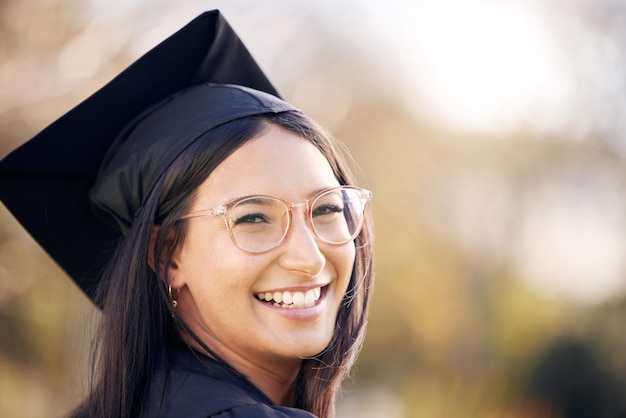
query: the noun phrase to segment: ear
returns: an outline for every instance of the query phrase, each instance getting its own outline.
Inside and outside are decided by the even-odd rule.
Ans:
[[[159,225],[154,225],[151,230],[149,239],[148,250],[147,263],[151,269],[155,272],[156,272],[154,256],[154,246],[157,233],[159,229]]]
[[[155,254],[154,250],[156,237],[159,230],[159,225],[154,225],[150,233],[147,259],[147,263],[152,270],[152,271],[156,273],[155,261]],[[178,262],[175,255],[170,264],[168,273],[169,279],[169,283],[167,283],[173,287],[171,288],[178,288],[181,286],[177,282],[176,270],[178,270]],[[167,252],[169,243],[166,243],[166,247],[165,249]],[[163,265],[159,266],[163,269]]]

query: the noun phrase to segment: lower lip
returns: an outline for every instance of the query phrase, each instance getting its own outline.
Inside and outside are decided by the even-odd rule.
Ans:
[[[305,321],[313,320],[319,317],[323,311],[326,300],[326,294],[328,290],[328,286],[321,288],[320,297],[314,305],[300,308],[278,307],[266,302],[263,302],[256,299],[258,303],[278,314],[290,320]]]

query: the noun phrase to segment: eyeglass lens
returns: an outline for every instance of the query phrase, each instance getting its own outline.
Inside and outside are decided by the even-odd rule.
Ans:
[[[289,222],[289,208],[283,201],[270,197],[253,197],[240,201],[230,209],[230,227],[232,236],[238,247],[244,250],[254,252],[260,252],[268,250],[278,244],[286,234]],[[357,235],[362,223],[365,201],[362,197],[360,189],[336,188],[319,195],[311,204],[310,213],[310,222],[318,239],[331,244],[343,244],[351,240]]]

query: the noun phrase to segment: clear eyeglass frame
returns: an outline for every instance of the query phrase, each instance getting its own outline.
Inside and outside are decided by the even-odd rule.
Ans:
[[[310,199],[294,202],[290,202],[277,197],[266,195],[251,195],[235,199],[214,208],[196,211],[183,215],[180,220],[216,216],[222,217],[228,229],[232,241],[236,247],[245,252],[252,253],[262,253],[272,250],[281,244],[290,231],[293,220],[293,209],[300,206],[304,206],[306,213],[305,219],[310,230],[318,241],[335,246],[343,245],[355,239],[360,232],[365,218],[366,203],[372,199],[372,192],[362,188],[345,185],[322,190]],[[244,236],[239,232],[237,220],[233,219],[233,210],[249,203],[258,201],[268,202],[279,205],[281,217],[280,230],[274,225],[275,234],[259,240],[264,244],[248,244],[240,237]],[[328,212],[342,213],[345,223],[340,222],[333,225],[327,221],[322,222],[314,220],[318,215],[312,210],[325,199],[331,199],[338,196],[343,196],[342,207],[329,210],[325,207],[322,216],[329,216]],[[342,232],[337,231],[337,227],[346,229],[342,235],[336,239],[332,239],[328,236],[330,232],[334,234]],[[342,218],[337,214],[335,220],[340,219]],[[250,224],[257,225],[256,220]],[[263,219],[261,223],[267,223]]]

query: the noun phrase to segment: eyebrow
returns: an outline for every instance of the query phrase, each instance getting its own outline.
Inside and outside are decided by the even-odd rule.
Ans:
[[[264,199],[260,197],[252,197],[250,198],[242,197],[243,200],[235,199],[230,201],[229,204],[234,201],[239,200],[238,204],[253,204],[267,205],[271,204]],[[271,197],[273,196],[266,195],[266,196]]]
[[[235,197],[228,199],[224,205],[227,205],[237,200],[245,199],[249,197],[253,198],[261,196],[265,196],[282,199],[283,200],[290,201],[281,197],[268,194],[264,194],[260,193],[262,194],[258,194],[243,196]],[[330,186],[320,188],[315,190],[308,194],[308,197],[304,200],[309,200],[320,193],[334,188],[344,186],[341,184]],[[296,200],[299,201],[301,200]]]

